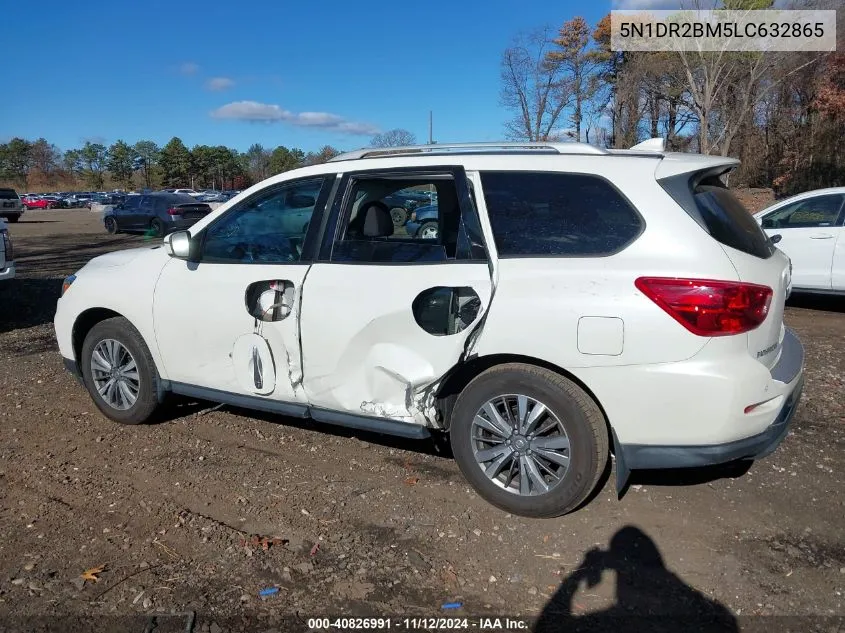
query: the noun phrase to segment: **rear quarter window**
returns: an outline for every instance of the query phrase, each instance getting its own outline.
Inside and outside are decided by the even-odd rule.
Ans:
[[[635,240],[644,228],[644,222],[634,208],[607,180],[592,175],[548,172],[481,172],[484,196],[499,257],[540,256],[577,257],[596,257],[614,254]]]

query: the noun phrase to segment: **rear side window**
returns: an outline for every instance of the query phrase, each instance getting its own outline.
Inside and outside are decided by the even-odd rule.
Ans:
[[[718,175],[711,175],[700,179],[682,176],[659,181],[668,194],[717,241],[732,248],[763,259],[769,258],[776,249],[752,215],[736,197],[723,183]]]
[[[0,188],[0,199],[18,199],[17,193],[12,189],[4,189]]]
[[[643,230],[643,221],[634,208],[610,183],[597,176],[567,173],[506,171],[506,172],[481,172],[484,195],[499,257],[534,256],[582,257],[606,256],[617,252],[632,242]]]

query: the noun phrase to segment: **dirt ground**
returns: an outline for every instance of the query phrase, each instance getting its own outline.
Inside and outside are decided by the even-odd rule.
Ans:
[[[539,617],[538,630],[605,630],[604,616],[626,616],[612,630],[687,630],[702,617],[713,619],[715,630],[845,630],[845,301],[793,298],[785,319],[803,339],[807,354],[806,389],[791,432],[778,452],[750,467],[634,473],[629,492],[619,501],[611,477],[588,506],[559,520],[532,520],[511,516],[490,506],[471,491],[440,443],[407,441],[173,398],[158,424],[122,428],[100,416],[84,389],[63,369],[51,323],[62,278],[99,253],[144,242],[144,237],[107,236],[93,212],[77,211],[30,212],[10,229],[17,249],[18,279],[0,284],[0,630],[61,630],[182,631],[306,631],[311,616],[352,615],[396,618],[430,616],[470,618],[469,629],[485,630],[479,616]],[[82,571],[104,566],[97,582],[82,580]]]

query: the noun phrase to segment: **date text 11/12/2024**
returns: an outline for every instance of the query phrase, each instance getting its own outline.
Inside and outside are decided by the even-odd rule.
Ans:
[[[403,618],[375,617],[366,618],[358,617],[352,617],[332,618],[325,617],[321,618],[308,618],[307,625],[311,631],[359,631],[363,630],[376,631],[403,630],[419,630],[423,631],[438,630],[472,630],[485,631],[530,630],[530,622],[526,619],[503,617],[483,617],[477,618],[455,617],[450,618],[424,617]]]

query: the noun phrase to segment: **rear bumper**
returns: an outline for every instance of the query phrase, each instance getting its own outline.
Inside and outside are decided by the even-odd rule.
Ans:
[[[0,269],[0,281],[13,279],[16,273],[15,262],[8,262],[5,268]]]
[[[791,330],[786,329],[780,360],[771,370],[771,378],[784,387],[783,401],[772,422],[761,432],[748,437],[717,444],[699,445],[667,445],[621,444],[614,434],[614,440],[617,463],[617,483],[626,480],[628,471],[638,469],[654,469],[696,467],[715,465],[743,459],[759,459],[772,453],[787,435],[790,422],[797,408],[803,388],[804,350],[800,341]]]

